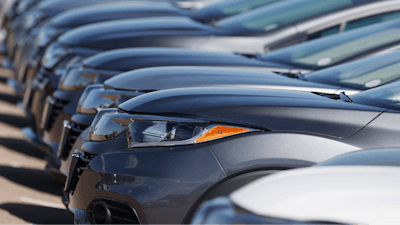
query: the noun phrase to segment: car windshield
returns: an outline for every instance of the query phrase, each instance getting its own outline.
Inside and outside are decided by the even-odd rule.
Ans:
[[[281,0],[223,0],[225,1],[218,2],[213,4],[207,5],[194,11],[196,13],[201,15],[202,14],[208,14],[210,11],[215,13],[221,15],[221,17],[225,17],[238,14],[244,12],[263,6],[280,1],[283,1]]]
[[[273,51],[262,56],[262,60],[282,63],[315,70],[328,67],[350,59],[356,56],[360,56],[364,53],[369,53],[374,50],[378,50],[396,43],[400,41],[400,19],[390,21],[342,33],[292,46],[274,51]]]
[[[351,96],[351,98],[355,103],[364,102],[359,98],[363,99],[366,99],[377,103],[377,105],[386,105],[390,106],[385,108],[397,109],[395,110],[400,110],[400,82],[395,82],[390,84],[389,84],[369,90],[360,92],[357,94]]]
[[[365,90],[391,82],[400,78],[400,51],[394,51],[394,52],[372,57],[340,65],[315,72],[306,75],[306,80],[314,82],[328,84],[360,90]]]
[[[218,21],[215,25],[218,27],[229,30],[235,30],[258,33],[277,29],[278,28],[293,23],[326,13],[352,6],[358,3],[365,2],[369,0],[285,0],[274,4],[262,7],[252,11]]]

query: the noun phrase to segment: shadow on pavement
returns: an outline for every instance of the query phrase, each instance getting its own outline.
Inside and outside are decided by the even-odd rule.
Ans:
[[[34,147],[28,142],[22,139],[8,138],[0,138],[0,145],[1,145],[14,151],[30,156],[40,159],[44,159],[45,155],[43,152],[38,149]]]
[[[0,93],[0,100],[5,101],[10,103],[15,104],[20,101],[22,100],[22,98],[15,95],[9,94]]]
[[[3,122],[10,125],[20,128],[27,127],[31,125],[31,120],[25,117],[19,116],[10,115],[4,114],[0,114],[0,122]]]
[[[19,168],[4,166],[0,166],[0,176],[5,178],[11,181],[27,187],[40,191],[59,196],[63,196],[63,192],[62,190],[64,187],[64,183],[56,180],[51,177],[47,172],[40,170],[23,168]]]
[[[0,204],[0,209],[6,210],[11,214],[16,216],[30,223],[37,224],[73,224],[73,215],[69,212],[67,210],[47,207],[41,206],[24,204],[10,203]]]
[[[0,83],[7,83],[8,78],[5,77],[1,77],[0,75]]]

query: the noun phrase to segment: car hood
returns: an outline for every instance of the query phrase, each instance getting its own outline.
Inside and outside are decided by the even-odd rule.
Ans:
[[[166,36],[178,35],[189,36],[205,36],[196,41],[200,41],[210,35],[220,33],[222,32],[217,29],[185,17],[165,17],[159,18],[149,18],[131,19],[103,22],[82,26],[67,32],[59,37],[58,41],[63,44],[69,46],[80,46],[108,50],[126,47],[139,47],[145,45],[163,46],[164,44],[160,39],[160,43],[147,39],[148,36],[157,36],[161,35]],[[141,41],[136,41],[135,38],[139,38],[142,37]],[[192,45],[196,43],[189,43]]]
[[[106,87],[121,90],[127,90],[144,92],[161,90],[174,88],[197,87],[207,86],[208,87],[221,87],[234,86],[271,89],[280,88],[302,88],[312,90],[315,92],[322,91],[334,93],[339,87],[302,81],[282,76],[272,72],[266,71],[258,71],[246,69],[238,69],[218,67],[186,67],[182,66],[174,67],[160,67],[141,69],[124,73],[109,79],[104,83]]]
[[[400,183],[396,182],[400,172],[400,168],[396,167],[370,166],[335,166],[333,167],[315,167],[286,171],[265,177],[253,182],[234,192],[229,196],[232,202],[243,209],[262,216],[299,221],[319,221],[349,224],[393,224],[398,222],[398,212],[400,208],[398,201],[400,197]]]
[[[178,8],[167,2],[135,2],[131,3],[116,3],[108,5],[101,5],[81,7],[77,9],[70,10],[52,19],[52,25],[57,28],[66,27],[76,27],[97,22],[130,18],[131,19],[136,18],[158,16],[156,17],[165,16],[186,16],[190,15],[190,11]]]
[[[277,63],[270,63],[236,54],[216,52],[183,49],[169,48],[128,48],[109,51],[95,55],[83,61],[83,66],[86,67],[95,69],[118,70],[127,71],[135,69],[156,66],[193,65],[225,66],[238,66],[261,67],[284,68],[290,69],[290,67],[286,65]]]
[[[132,2],[132,0],[98,0],[94,1],[90,0],[67,0],[69,1],[61,0],[47,0],[39,3],[37,7],[38,10],[49,12],[54,12],[56,11],[60,12],[69,10],[73,8],[81,7],[90,5],[101,4],[106,4],[114,2]]]
[[[136,97],[120,105],[119,108],[123,111],[131,113],[150,114],[169,116],[185,115],[217,122],[240,124],[245,126],[274,131],[285,131],[309,133],[341,138],[350,136],[361,129],[386,109],[360,105],[330,99],[307,92],[303,92],[276,90],[269,90],[253,88],[226,88],[220,87],[216,88],[204,87],[202,88],[190,88],[172,89],[153,92]]]

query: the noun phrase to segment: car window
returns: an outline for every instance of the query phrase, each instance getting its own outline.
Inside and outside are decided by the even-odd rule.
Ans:
[[[322,70],[306,75],[306,79],[313,82],[323,83],[361,90],[365,90],[398,80],[400,77],[400,51],[394,51],[394,52],[368,58],[336,66]]]
[[[359,19],[348,22],[347,23],[345,28],[344,31],[352,30],[358,28],[374,24],[391,20],[395,19],[400,18],[400,11],[395,11],[393,12],[392,12],[376,15],[371,16],[364,18]]]
[[[277,29],[283,26],[330,12],[352,6],[359,3],[366,2],[369,0],[285,0],[266,6],[253,10],[253,11],[241,14],[218,21],[215,25],[220,28],[238,31],[236,30],[251,32],[263,32]]]
[[[302,68],[311,69],[322,69],[344,61],[349,60],[355,57],[361,57],[365,54],[391,47],[400,42],[400,19],[395,20],[373,25],[355,30],[318,39],[270,52],[262,56],[262,60],[287,64]]]
[[[196,13],[201,14],[205,14],[211,11],[217,11],[222,14],[227,16],[234,15],[244,12],[252,10],[259,7],[263,6],[280,1],[282,0],[223,0],[225,1],[218,2],[213,4],[207,5],[194,11]]]
[[[315,33],[308,35],[307,40],[311,40],[319,38],[324,37],[335,34],[339,33],[340,27],[340,25],[336,25],[338,26],[331,27]]]

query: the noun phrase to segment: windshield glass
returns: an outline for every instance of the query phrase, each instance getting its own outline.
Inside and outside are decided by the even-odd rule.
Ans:
[[[400,41],[400,19],[366,27],[340,34],[335,35],[307,42],[293,46],[273,51],[262,56],[262,60],[289,64],[315,70],[325,68],[375,49],[380,49],[384,47]]]
[[[238,14],[244,12],[263,6],[280,1],[283,1],[281,0],[226,0],[212,4],[206,6],[196,10],[194,12],[201,15],[204,14],[210,14],[210,11],[212,14],[216,14],[216,19],[225,17]]]
[[[393,107],[385,107],[388,108],[393,108],[399,111],[400,107],[400,82],[393,82],[395,83],[388,84],[381,87],[380,87],[365,91],[359,93],[351,96],[351,99],[356,101],[355,102],[357,103],[359,98],[362,98],[370,100],[382,105],[383,104],[388,105]]]
[[[344,64],[322,70],[306,75],[306,79],[310,81],[315,82],[334,85],[361,90],[365,90],[391,82],[400,78],[400,51],[394,51],[394,52],[364,59]]]
[[[215,25],[218,27],[225,28],[229,30],[240,30],[250,32],[263,32],[273,30],[283,26],[303,20],[326,13],[351,6],[358,3],[369,1],[367,0],[284,0],[286,1],[281,1],[272,5],[265,6],[261,8],[245,13],[218,21]]]

